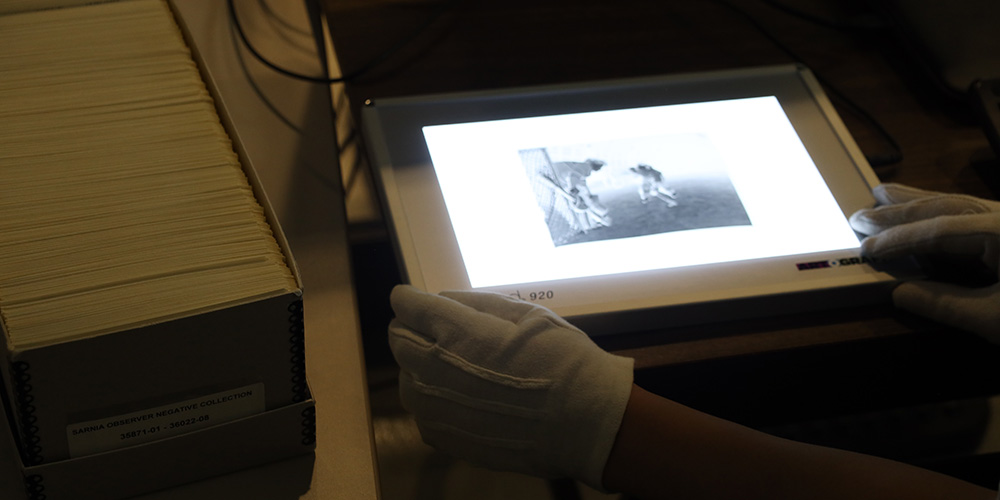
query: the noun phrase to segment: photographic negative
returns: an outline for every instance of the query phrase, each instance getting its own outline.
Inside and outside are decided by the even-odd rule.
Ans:
[[[702,134],[693,133],[633,138],[574,145],[552,146],[519,150],[519,155],[545,223],[556,246],[611,239],[636,237],[684,230],[751,225],[751,221],[729,177],[724,163],[708,137]]]

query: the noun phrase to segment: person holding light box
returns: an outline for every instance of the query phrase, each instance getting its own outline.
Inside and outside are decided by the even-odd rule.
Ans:
[[[400,395],[405,408],[414,414],[424,441],[438,449],[486,467],[546,477],[571,477],[601,491],[623,492],[640,498],[897,499],[995,499],[998,493],[944,475],[889,460],[782,439],[704,414],[643,390],[633,383],[633,360],[603,351],[584,333],[544,307],[500,294],[464,291],[430,294],[402,284],[393,290],[390,300],[396,315],[389,327],[390,346],[400,367]],[[878,207],[859,211],[850,217],[852,228],[868,236],[862,243],[862,255],[879,260],[911,255],[943,255],[965,260],[972,256],[991,274],[992,284],[975,288],[930,281],[904,282],[893,291],[893,301],[898,307],[974,333],[1000,345],[1000,203],[972,197],[930,192],[895,184],[884,184],[873,189]]]

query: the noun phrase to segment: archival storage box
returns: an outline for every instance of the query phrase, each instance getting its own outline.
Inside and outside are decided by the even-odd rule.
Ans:
[[[24,465],[50,463],[139,444],[275,409],[310,399],[305,380],[301,298],[295,294],[256,301],[130,330],[32,349],[4,353],[3,365],[6,390]]]
[[[315,403],[311,399],[299,403],[180,435],[130,447],[79,458],[32,466],[20,464],[25,498],[31,500],[38,499],[107,500],[131,497],[309,453],[315,450]],[[0,443],[0,453],[16,453],[6,425],[2,425],[0,432],[7,435]],[[7,414],[2,414],[0,420],[5,420]]]
[[[130,249],[108,242],[106,247],[70,249],[72,254],[119,255],[122,262],[110,257],[87,266],[118,265],[114,279],[132,272],[148,281],[211,269],[218,293],[202,300],[198,287],[185,288],[172,281],[170,292],[143,302],[131,300],[128,278],[110,284],[105,295],[122,299],[120,304],[104,300],[87,309],[74,302],[74,313],[52,310],[51,318],[62,317],[65,324],[48,330],[46,304],[61,304],[58,293],[18,296],[20,282],[0,282],[0,363],[6,424],[0,432],[12,432],[29,497],[66,498],[113,498],[134,495],[312,451],[315,439],[314,405],[306,381],[301,280],[285,238],[206,67],[189,48],[169,6],[164,0],[122,0],[111,2],[2,16],[3,23],[54,27],[57,21],[83,27],[82,17],[112,22],[116,29],[80,35],[94,40],[61,42],[86,48],[104,41],[131,51],[137,44],[114,42],[115,30],[141,30],[153,49],[181,54],[176,73],[197,81],[195,102],[208,104],[212,117],[204,120],[228,151],[221,153],[244,185],[233,188],[250,198],[262,241],[274,254],[226,260],[181,261],[179,273],[159,272],[155,266],[174,255],[167,250],[181,238],[170,232],[161,243],[140,230],[158,225],[144,218],[128,226],[140,249],[131,253],[157,255],[127,264]],[[90,136],[85,151],[113,144],[98,153],[101,161],[94,168],[128,162],[120,157],[122,133],[168,130],[175,124],[156,121],[172,113],[157,112],[134,123],[136,109],[129,112],[107,144]],[[75,273],[48,268],[43,254],[33,266],[23,266],[28,276],[54,276],[56,286],[81,276],[98,276],[100,269],[88,267]],[[169,164],[172,157],[196,149],[192,141],[204,135],[196,129],[180,144],[165,147],[143,165]],[[192,247],[252,252],[240,242],[225,245],[204,234]],[[137,200],[170,203],[170,193],[157,192],[155,182]],[[88,284],[65,293],[74,299],[106,292]],[[228,269],[263,263],[266,273],[249,266],[240,280],[227,280]],[[66,126],[103,114],[85,111],[61,121]],[[96,134],[104,125],[80,123],[73,133]],[[129,216],[130,207],[112,204],[108,217]],[[108,111],[120,111],[124,105],[145,99],[114,101]],[[92,107],[96,100],[76,93],[72,98]],[[106,198],[119,203],[130,193],[110,193]],[[109,317],[125,317],[117,327],[107,325]],[[74,228],[90,221],[86,216],[70,222]],[[130,22],[113,22],[116,14],[128,15]],[[19,193],[8,185],[0,199]],[[244,214],[241,204],[223,214]],[[89,331],[77,327],[81,324],[104,325]],[[98,471],[116,470],[113,480]],[[15,172],[20,165],[11,162],[4,169]],[[273,270],[276,279],[257,279]],[[21,245],[7,234],[7,246]],[[59,101],[42,94],[38,102]],[[200,179],[181,185],[205,186]],[[74,201],[82,196],[74,195],[56,199]],[[157,73],[156,88],[167,78]],[[25,315],[25,303],[36,309]],[[35,117],[23,122],[38,125]],[[45,212],[41,207],[26,216]]]

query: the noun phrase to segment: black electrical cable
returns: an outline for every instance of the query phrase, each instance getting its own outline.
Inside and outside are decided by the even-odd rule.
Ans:
[[[831,19],[818,16],[792,7],[782,2],[774,0],[760,0],[765,4],[788,15],[804,20],[817,25],[840,31],[857,33],[860,32],[870,32],[885,28],[885,24],[876,16],[857,17],[850,20]]]
[[[441,17],[458,0],[443,0],[434,11],[417,27],[390,47],[356,70],[335,78],[311,76],[295,72],[279,66],[266,58],[255,48],[246,35],[239,20],[233,0],[227,0],[228,11],[235,29],[245,47],[258,61],[275,71],[293,78],[318,83],[329,84],[346,82],[361,76],[384,62],[416,38]],[[818,74],[813,73],[827,91],[867,122],[882,136],[893,152],[876,156],[869,156],[869,162],[876,167],[890,165],[902,161],[902,149],[892,136],[872,115],[848,98]],[[780,50],[784,52],[795,61],[805,64],[800,57],[774,36],[752,16],[740,8],[725,0],[716,0],[717,3],[738,14]],[[847,25],[830,22],[817,17],[805,14],[773,0],[760,0],[764,3],[789,14],[834,28],[842,28]]]
[[[354,71],[332,78],[307,75],[295,72],[279,66],[266,58],[254,47],[246,35],[239,20],[233,0],[227,0],[229,15],[239,37],[246,48],[257,60],[274,71],[296,79],[317,83],[330,84],[348,82],[370,71],[387,60],[415,39],[435,22],[455,4],[458,0],[443,0],[431,14],[419,25],[405,36],[401,37],[396,43]]]
[[[862,118],[879,133],[892,151],[877,155],[865,155],[872,167],[884,167],[901,162],[903,158],[903,152],[901,147],[895,139],[876,118],[843,94],[835,87],[814,71],[814,75],[828,93],[849,108],[854,113]],[[719,4],[740,15],[764,37],[793,60],[808,67],[800,57],[774,36],[750,14],[726,0],[714,0]]]

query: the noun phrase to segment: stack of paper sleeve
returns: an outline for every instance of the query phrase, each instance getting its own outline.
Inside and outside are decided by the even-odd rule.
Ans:
[[[30,348],[115,332],[296,290],[298,286],[258,204],[189,51],[165,1],[160,0],[131,0],[0,16],[0,311],[9,348]]]

